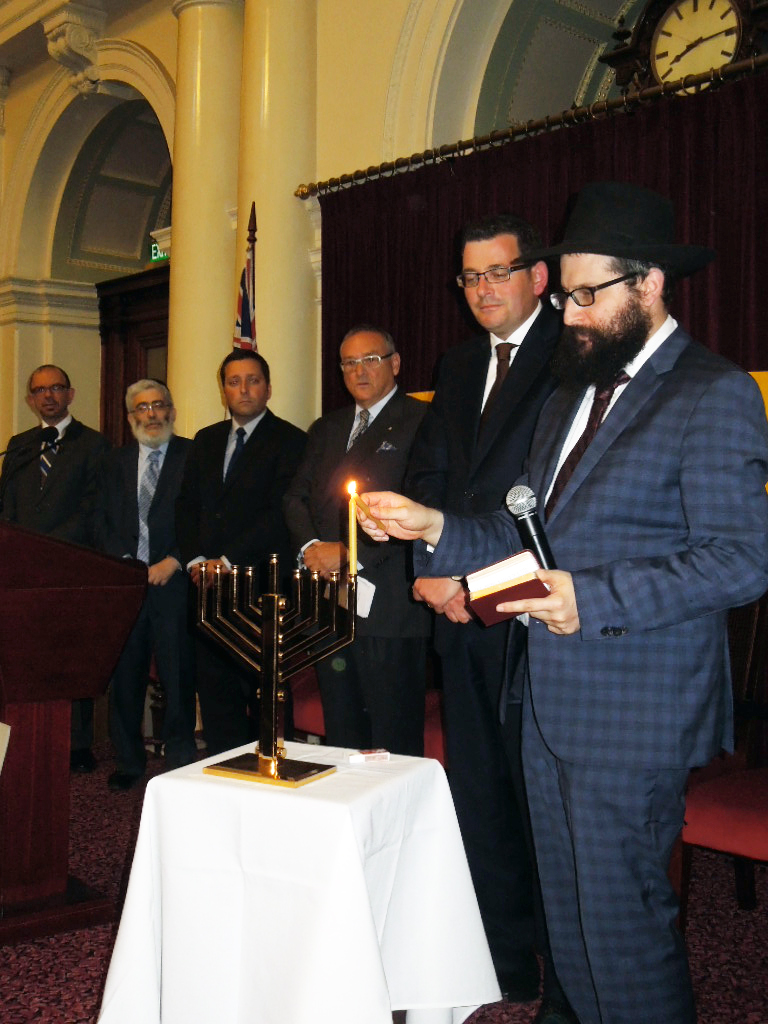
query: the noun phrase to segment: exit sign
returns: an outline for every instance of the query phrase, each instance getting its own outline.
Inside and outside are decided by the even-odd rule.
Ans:
[[[151,262],[159,262],[168,260],[169,258],[168,254],[160,248],[157,242],[152,241],[150,248],[150,258]]]

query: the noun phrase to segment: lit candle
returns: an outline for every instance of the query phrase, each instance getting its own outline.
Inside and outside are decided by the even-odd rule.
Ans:
[[[353,576],[357,576],[357,528],[356,505],[356,481],[351,481],[348,485],[347,489],[350,496],[349,501],[349,510],[348,547],[349,575]]]

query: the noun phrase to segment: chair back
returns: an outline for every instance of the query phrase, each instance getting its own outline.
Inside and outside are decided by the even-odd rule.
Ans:
[[[759,767],[768,764],[768,591],[759,600],[729,611],[728,632],[733,688],[736,750],[745,760],[747,767]]]

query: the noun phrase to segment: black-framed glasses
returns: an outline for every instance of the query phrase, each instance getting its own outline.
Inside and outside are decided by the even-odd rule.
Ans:
[[[369,369],[376,369],[383,361],[392,357],[395,353],[391,352],[384,355],[372,354],[357,358],[341,359],[340,366],[344,373],[351,373],[359,366]]]
[[[141,402],[134,406],[133,411],[135,413],[147,414],[150,410],[158,412],[170,406],[163,400],[156,400],[151,402]]]
[[[30,393],[35,396],[40,396],[49,393],[57,395],[69,390],[69,387],[64,384],[58,383],[50,386],[37,386],[30,389]]]
[[[595,303],[595,293],[601,290],[637,277],[637,273],[622,276],[596,286],[583,286],[568,292],[556,292],[549,294],[550,302],[555,309],[563,311],[570,297],[578,307],[588,307]]]
[[[523,263],[492,267],[483,272],[475,272],[469,271],[460,273],[456,278],[457,284],[463,288],[473,288],[478,286],[481,278],[485,279],[488,284],[501,283],[508,281],[513,273],[525,269],[529,269],[532,264],[528,262]]]

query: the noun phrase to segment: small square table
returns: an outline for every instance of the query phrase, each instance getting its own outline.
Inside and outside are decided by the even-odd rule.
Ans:
[[[393,1009],[407,1009],[407,1024],[460,1024],[480,1005],[500,998],[445,774],[438,761],[394,755],[390,761],[352,765],[344,749],[287,743],[288,757],[337,765],[337,772],[295,790],[203,774],[203,766],[253,749],[251,745],[157,777],[148,784],[127,895],[105,989],[99,1024],[391,1024]]]

